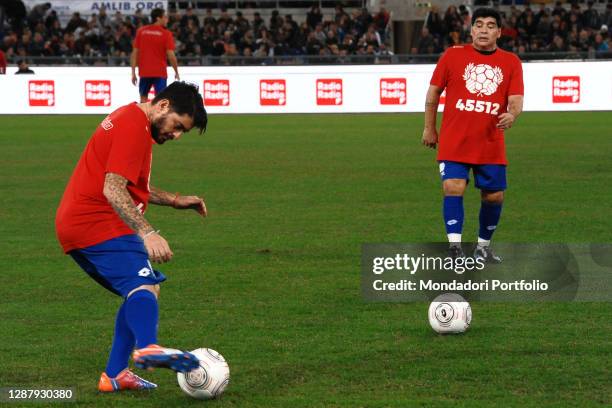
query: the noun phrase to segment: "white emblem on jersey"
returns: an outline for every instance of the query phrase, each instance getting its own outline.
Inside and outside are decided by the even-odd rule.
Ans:
[[[484,94],[488,96],[494,94],[497,90],[498,86],[503,82],[503,75],[501,70],[498,66],[494,68],[489,65],[485,64],[474,65],[473,63],[469,63],[466,67],[463,76],[467,90],[471,93],[480,96]]]
[[[106,117],[101,123],[101,127],[106,131],[107,131],[113,128],[114,125],[113,124],[109,118],[110,117]]]

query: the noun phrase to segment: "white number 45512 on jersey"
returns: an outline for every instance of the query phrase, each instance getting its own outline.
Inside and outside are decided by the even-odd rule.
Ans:
[[[463,99],[459,99],[456,105],[456,109],[463,111],[472,112],[470,111],[478,112],[482,112],[493,115],[497,115],[500,108],[500,104],[486,101],[467,99],[463,103]]]

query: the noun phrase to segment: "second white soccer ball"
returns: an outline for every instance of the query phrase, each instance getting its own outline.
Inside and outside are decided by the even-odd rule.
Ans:
[[[180,388],[187,394],[194,398],[204,400],[216,398],[222,394],[229,382],[229,367],[223,356],[214,350],[206,348],[200,348],[190,352],[199,359],[199,367],[189,372],[183,373],[178,372],[177,377]]]
[[[429,307],[428,315],[430,324],[434,331],[441,334],[452,334],[463,333],[469,328],[472,317],[472,312],[469,303],[460,295],[452,293],[446,293],[436,297]]]

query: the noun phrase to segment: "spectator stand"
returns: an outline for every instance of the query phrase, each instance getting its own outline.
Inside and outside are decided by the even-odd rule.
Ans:
[[[502,15],[502,35],[498,43],[501,48],[517,53],[524,60],[565,60],[608,59],[612,57],[609,45],[612,40],[609,28],[612,23],[612,2],[607,4],[590,2],[583,4],[576,2],[571,4],[559,2],[544,2],[535,6],[513,4],[496,6],[490,2],[481,2],[477,4],[496,7]],[[420,25],[412,43],[410,53],[417,56],[428,54],[439,54],[452,45],[471,42],[470,29],[471,7],[462,5],[458,7],[451,5],[444,9],[433,5]]]
[[[202,0],[198,1],[169,1],[169,28],[175,36],[180,65],[271,65],[334,64],[388,64],[435,63],[442,51],[452,44],[469,43],[470,21],[473,6],[441,1],[433,3],[414,0],[358,0],[341,2],[289,0],[263,1],[237,1]],[[14,17],[5,18],[0,35],[0,46],[10,63],[24,58],[32,65],[93,65],[128,66],[134,34],[138,28],[149,23],[147,14],[139,13],[129,16],[103,10],[90,16],[73,15],[64,25],[60,22],[54,10],[41,4]],[[524,59],[610,59],[611,4],[571,4],[562,3],[532,6],[502,5],[498,7],[503,15],[501,47],[518,53]]]
[[[373,15],[364,6],[365,2],[361,0],[340,2],[285,1],[252,2],[226,1],[169,2],[169,28],[176,38],[177,54],[182,65],[249,64],[290,64],[343,62],[360,63],[389,62],[392,55],[388,30],[390,14],[382,9]],[[86,16],[75,13],[65,25],[61,23],[52,7],[40,5],[28,10],[27,17],[16,24],[11,24],[0,44],[12,61],[26,57],[34,64],[127,65],[133,37],[138,28],[149,23],[147,16],[140,13],[130,16],[122,15],[120,11],[110,13],[102,7],[99,13]]]

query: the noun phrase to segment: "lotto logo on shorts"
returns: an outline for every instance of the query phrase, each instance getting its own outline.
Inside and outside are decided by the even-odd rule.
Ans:
[[[580,76],[553,76],[552,91],[552,99],[553,103],[576,103],[580,102]]]
[[[260,105],[265,106],[282,106],[286,105],[286,81],[283,79],[273,79],[269,80],[260,80]]]
[[[139,276],[146,277],[150,275],[151,273],[150,269],[145,267],[146,268],[142,268],[138,273]]]
[[[29,103],[29,106],[55,106],[55,86],[53,80],[30,80],[28,83]]]
[[[207,106],[229,106],[230,102],[230,84],[229,80],[205,80],[203,90],[204,88],[204,104]]]
[[[84,85],[85,89],[85,106],[111,106],[111,85],[110,80],[86,80]]]
[[[407,98],[407,93],[406,78],[382,78],[380,81],[380,105],[402,105],[406,104]]]
[[[316,97],[317,105],[342,105],[343,99],[343,86],[342,79],[318,79],[316,82]]]

